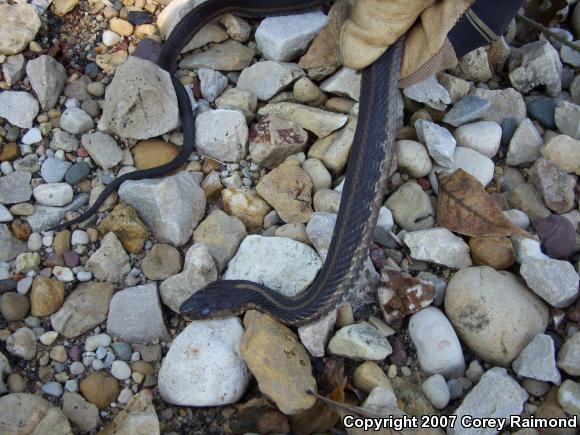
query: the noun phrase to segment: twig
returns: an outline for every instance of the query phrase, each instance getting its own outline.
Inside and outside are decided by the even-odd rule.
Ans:
[[[557,34],[541,24],[531,19],[520,14],[516,14],[516,18],[521,21],[528,25],[528,26],[540,31],[551,38],[561,43],[578,52],[580,52],[580,47],[569,41],[563,38]]]

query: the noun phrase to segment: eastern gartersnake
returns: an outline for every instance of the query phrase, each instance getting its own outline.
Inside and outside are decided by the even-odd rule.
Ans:
[[[342,301],[357,279],[368,253],[385,190],[392,159],[396,126],[397,82],[404,45],[400,40],[374,63],[363,71],[357,125],[346,173],[340,207],[327,257],[313,284],[297,296],[289,298],[258,283],[238,280],[218,280],[197,292],[181,305],[180,312],[188,318],[199,319],[235,315],[252,308],[269,313],[285,324],[300,324],[311,321],[333,309]],[[206,23],[228,12],[246,17],[258,17],[299,13],[320,7],[326,1],[318,0],[210,0],[198,6],[183,17],[170,34],[163,47],[157,65],[171,73],[175,72],[177,58],[183,48]],[[82,222],[95,213],[107,196],[126,180],[158,177],[177,168],[186,162],[194,148],[194,119],[188,94],[181,82],[172,75],[172,80],[177,96],[184,137],[184,143],[178,156],[167,164],[147,170],[131,172],[114,180],[84,214],[66,225]]]

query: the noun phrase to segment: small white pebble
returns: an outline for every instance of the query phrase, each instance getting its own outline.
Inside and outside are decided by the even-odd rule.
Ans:
[[[134,351],[131,356],[131,361],[133,362],[138,361],[142,358],[141,357],[139,353],[140,352]]]
[[[87,232],[82,230],[74,230],[71,237],[71,242],[72,246],[85,245],[89,243],[89,237]]]
[[[104,347],[98,347],[96,351],[96,357],[101,360],[105,358],[107,355],[107,349]]]
[[[126,404],[127,403],[133,398],[133,394],[131,390],[126,388],[121,391],[121,392],[118,397],[117,401],[122,404]]]
[[[76,376],[85,372],[85,366],[80,362],[76,361],[71,364],[69,369],[71,374]]]
[[[52,235],[47,235],[43,237],[42,238],[42,245],[45,247],[51,247],[53,243],[54,239],[54,236]]]
[[[49,331],[44,333],[39,337],[39,341],[44,345],[49,346],[54,343],[58,336],[58,332],[54,331]]]
[[[40,234],[35,232],[34,232],[30,234],[30,235],[27,242],[28,249],[33,252],[39,251],[42,247],[43,246],[42,242],[42,238]]]
[[[106,347],[110,346],[111,342],[111,337],[107,334],[103,333],[95,335],[88,337],[85,342],[85,350],[89,352],[93,352],[99,347]]]
[[[387,374],[388,378],[390,378],[391,379],[396,377],[397,375],[397,366],[393,364],[392,364],[388,367]]]
[[[57,150],[55,153],[55,157],[59,159],[60,160],[65,160],[66,156],[65,155],[64,150]]]
[[[96,359],[92,361],[91,365],[93,369],[93,370],[98,371],[102,370],[104,368],[104,364],[101,360],[97,359]]]
[[[17,292],[22,295],[23,295],[27,294],[31,287],[33,282],[33,278],[31,277],[27,277],[17,282]]]
[[[92,272],[82,271],[77,273],[77,277],[78,281],[82,282],[86,282],[91,280],[92,278]]]
[[[80,108],[80,101],[75,98],[70,98],[66,100],[65,105],[66,108]]]
[[[23,144],[29,145],[38,143],[38,142],[42,141],[42,136],[41,132],[39,128],[30,128],[24,135],[21,140]]]
[[[4,162],[0,163],[0,171],[1,171],[3,175],[7,175],[15,171],[10,161],[2,161]]]
[[[77,393],[79,389],[78,384],[76,380],[67,380],[65,384],[65,391],[75,393],[76,391]]]
[[[123,380],[128,379],[131,375],[131,369],[127,363],[123,361],[118,360],[114,361],[111,367],[111,372],[112,376],[119,380]]]
[[[53,269],[53,273],[54,275],[59,281],[64,282],[70,282],[74,281],[75,277],[71,269],[67,267],[55,266]]]
[[[440,409],[444,409],[449,402],[450,398],[450,392],[444,377],[440,374],[435,374],[427,379],[422,385],[422,389],[424,393],[427,398],[435,408]]]
[[[403,376],[407,377],[411,376],[411,372],[412,373],[409,367],[405,366],[404,365],[401,369],[401,372]]]

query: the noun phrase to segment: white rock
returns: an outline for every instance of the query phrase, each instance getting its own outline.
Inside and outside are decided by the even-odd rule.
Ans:
[[[538,334],[533,339],[520,353],[518,357],[512,364],[513,370],[519,375],[528,378],[549,382],[556,384],[560,384],[561,380],[561,375],[556,367],[554,341],[549,335],[543,334]]]
[[[519,125],[510,141],[506,158],[506,165],[515,166],[530,164],[536,161],[540,156],[540,149],[543,143],[542,138],[530,119],[526,119]]]
[[[241,279],[261,283],[287,296],[294,296],[307,288],[315,278],[322,265],[322,261],[313,249],[302,243],[284,237],[264,237],[256,235],[250,235],[243,240],[236,254],[229,263],[224,279]]]
[[[359,101],[361,82],[361,72],[343,66],[333,75],[320,84],[320,89],[326,92],[332,93],[337,95],[349,97],[355,101]]]
[[[71,107],[66,109],[62,114],[60,118],[60,128],[72,134],[77,134],[84,133],[93,128],[94,128],[94,123],[92,117],[88,113],[81,109],[75,107]]]
[[[196,129],[195,136],[196,148],[200,152],[220,161],[229,162],[239,162],[245,155],[247,151],[247,145],[249,133],[245,118],[243,114],[237,110],[219,109],[206,111],[197,116],[195,122]]]
[[[433,406],[438,409],[444,409],[450,401],[450,392],[444,377],[439,374],[434,374],[422,383],[422,391]]]
[[[115,283],[121,281],[127,274],[130,270],[129,258],[115,234],[111,232],[105,235],[101,242],[100,248],[90,256],[85,265],[86,270],[92,273],[99,280]]]
[[[366,322],[348,325],[340,329],[330,340],[328,347],[330,353],[351,359],[360,360],[382,360],[392,353],[392,349],[387,339],[374,327]]]
[[[62,150],[66,152],[76,152],[79,146],[79,140],[74,136],[67,132],[60,129],[52,129],[53,136],[50,143],[50,148],[57,150]]]
[[[559,350],[557,362],[558,367],[567,373],[572,376],[580,376],[580,332],[576,332],[575,334],[567,338],[565,342]]]
[[[41,22],[37,12],[34,6],[27,4],[2,4],[0,7],[0,54],[5,55],[11,55],[16,54],[22,51],[28,46],[29,42],[33,41],[37,33],[41,26]]]
[[[103,333],[87,337],[85,344],[85,351],[90,352],[96,351],[95,350],[100,347],[108,347],[112,342],[111,338],[108,334]]]
[[[502,134],[502,130],[500,125],[494,122],[488,121],[481,121],[463,125],[455,130],[454,135],[458,146],[472,149],[487,157],[494,157],[499,149]]]
[[[429,180],[433,188],[437,193],[438,189],[438,185],[435,173],[440,172],[451,173],[460,168],[467,172],[477,179],[483,186],[487,186],[492,181],[495,167],[493,161],[489,158],[469,148],[461,147],[456,147],[454,152],[453,165],[451,168],[444,168],[438,165],[434,165],[429,176]]]
[[[298,332],[300,339],[304,346],[313,357],[324,357],[326,345],[335,325],[337,314],[337,310],[332,310],[331,312],[312,322],[302,325],[298,327]]]
[[[42,136],[41,132],[39,128],[30,128],[22,138],[21,140],[23,144],[29,145],[37,143],[41,141],[42,140]]]
[[[0,223],[2,223],[9,222],[13,220],[13,217],[9,210],[3,205],[0,204]]]
[[[418,359],[422,370],[428,374],[440,374],[448,379],[463,376],[465,371],[465,363],[459,340],[453,328],[443,313],[435,307],[427,307],[412,315],[409,322],[409,334],[417,350]]]
[[[415,127],[419,140],[426,145],[430,155],[439,165],[446,167],[452,167],[454,163],[454,152],[456,145],[456,140],[447,129],[427,120],[419,120],[415,122]]]
[[[410,140],[400,140],[394,143],[398,169],[414,178],[419,178],[427,176],[430,172],[432,168],[431,160],[425,146],[418,142]]]
[[[121,39],[120,35],[114,32],[109,30],[105,30],[102,35],[102,40],[103,44],[109,47],[111,47],[119,43]]]
[[[251,376],[249,371],[240,354],[240,348],[244,331],[239,318],[233,318],[192,322],[175,338],[162,364],[159,375],[159,391],[164,401],[178,406],[218,406],[237,402],[245,392]]]
[[[112,363],[111,369],[111,373],[116,379],[121,380],[125,380],[130,378],[131,374],[131,369],[127,363],[123,361],[117,360]]]
[[[557,308],[565,308],[577,299],[579,291],[579,277],[573,266],[568,261],[549,259],[531,259],[523,262],[520,268],[520,273],[530,288],[551,305]]]
[[[540,243],[536,240],[521,236],[513,236],[511,239],[513,244],[516,255],[516,261],[521,264],[527,261],[533,260],[550,259],[542,252]]]
[[[237,88],[248,91],[255,95],[259,100],[269,100],[279,92],[291,84],[299,78],[305,75],[304,71],[295,64],[282,62],[266,61],[258,62],[243,70],[238,79]]]
[[[182,303],[204,286],[217,279],[217,271],[216,266],[207,246],[200,244],[194,244],[188,249],[184,263],[184,268],[182,272],[167,279],[161,283],[159,291],[162,299],[164,303],[177,313]]]
[[[87,232],[83,230],[74,230],[71,236],[71,244],[75,247],[81,245],[87,245],[89,242],[89,236]]]
[[[24,76],[25,57],[21,54],[11,56],[7,56],[6,60],[2,65],[2,70],[4,77],[4,79],[9,86],[11,86],[17,82]]]
[[[84,134],[81,139],[82,146],[85,148],[95,163],[105,169],[109,169],[117,165],[122,160],[123,152],[113,137],[103,132],[97,131],[98,132]]]
[[[445,228],[435,228],[411,232],[406,234],[403,241],[408,246],[411,251],[411,257],[417,260],[426,261],[446,266],[451,268],[460,269],[471,266],[471,262],[469,246],[459,237],[455,235]]]
[[[39,337],[39,341],[43,344],[47,346],[50,346],[56,340],[58,336],[58,332],[54,331],[49,331],[44,333]]]
[[[190,172],[181,172],[175,175],[159,179],[149,179],[123,182],[119,190],[119,197],[124,201],[136,209],[139,215],[152,231],[156,239],[162,243],[168,243],[178,246],[184,245],[191,236],[193,231],[204,215],[205,207],[205,195],[203,190],[198,186],[196,173]]]
[[[210,69],[202,68],[198,70],[198,76],[200,80],[200,86],[202,95],[207,101],[212,102],[225,90],[228,84],[228,79],[224,75],[217,71]]]
[[[175,129],[178,125],[179,113],[176,96],[169,73],[149,61],[131,56],[117,68],[113,80],[106,90],[102,116],[99,122],[99,130],[114,132],[123,138],[144,139],[161,135]]]
[[[443,110],[452,102],[449,94],[445,87],[440,84],[434,75],[423,81],[407,87],[403,89],[403,94],[410,99],[427,105],[437,110]]]
[[[327,16],[321,12],[317,11],[302,14],[290,15],[275,17],[268,17],[261,22],[256,31],[255,38],[258,46],[266,59],[278,61],[286,61],[291,60],[303,53],[312,39],[327,24]]]
[[[33,195],[36,201],[40,204],[48,206],[63,206],[70,203],[73,198],[73,189],[68,183],[46,183],[38,186],[33,189]]]
[[[379,215],[375,229],[374,234],[373,240],[378,243],[384,246],[389,246],[392,240],[391,236],[391,232],[394,222],[392,212],[388,208],[383,206],[379,211]]]
[[[454,328],[462,340],[479,358],[494,365],[509,366],[527,344],[538,334],[544,332],[548,323],[549,311],[544,302],[525,286],[518,277],[508,272],[498,272],[488,266],[465,268],[455,274],[447,286],[445,298],[445,311]]]
[[[566,379],[563,383],[558,390],[558,402],[562,407],[568,414],[577,418],[580,414],[580,384],[570,379]]]
[[[512,210],[507,210],[503,212],[504,216],[509,219],[512,223],[525,230],[529,227],[530,223],[529,217],[522,211],[517,209],[510,209]]]
[[[22,128],[31,128],[39,110],[39,103],[33,96],[26,92],[18,91],[4,91],[0,93],[0,117],[6,119],[7,121],[15,126]]]
[[[480,435],[495,435],[499,430],[495,428],[489,428],[473,429],[464,427],[461,421],[463,416],[486,418],[490,418],[509,419],[509,415],[520,415],[523,409],[523,405],[528,398],[528,394],[514,379],[509,376],[504,368],[493,367],[483,375],[478,383],[469,393],[454,413],[457,417],[456,426],[447,430],[449,435],[477,434]]]
[[[26,72],[32,87],[38,98],[42,108],[45,110],[52,108],[57,104],[59,96],[65,85],[67,77],[66,71],[63,65],[50,56],[46,55],[42,55],[32,60],[28,61],[26,68]]]
[[[149,283],[144,285],[129,288],[116,292],[111,300],[107,320],[107,333],[111,336],[120,338],[124,342],[146,344],[168,339],[169,335],[164,323],[157,287],[155,283]]]

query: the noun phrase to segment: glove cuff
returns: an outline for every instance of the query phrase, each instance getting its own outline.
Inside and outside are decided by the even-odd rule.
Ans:
[[[402,89],[425,80],[431,76],[443,70],[454,67],[456,66],[458,61],[454,48],[448,38],[446,38],[443,45],[440,50],[431,57],[428,62],[422,65],[416,70],[405,76],[401,76],[398,82],[398,86]]]

